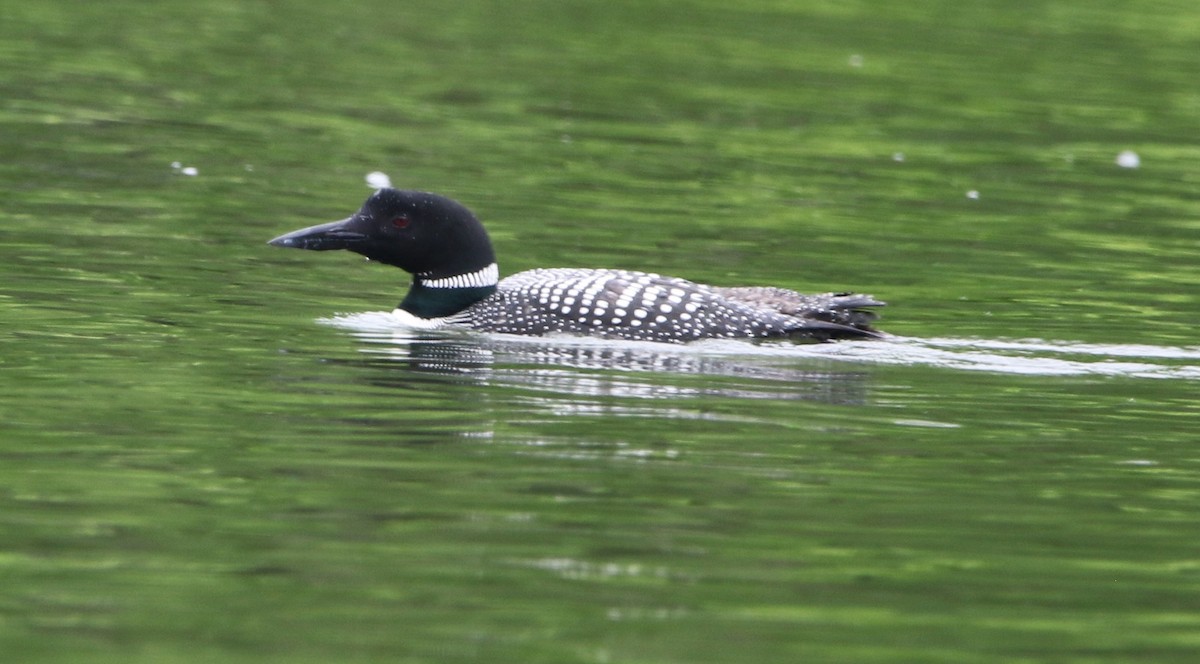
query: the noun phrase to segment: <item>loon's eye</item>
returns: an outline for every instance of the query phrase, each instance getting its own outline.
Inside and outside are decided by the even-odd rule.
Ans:
[[[396,227],[401,229],[405,228],[409,225],[411,221],[409,217],[401,215],[396,217],[392,219],[392,225]]]

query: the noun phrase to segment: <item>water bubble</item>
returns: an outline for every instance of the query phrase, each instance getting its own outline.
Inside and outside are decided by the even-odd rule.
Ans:
[[[1120,152],[1116,158],[1115,162],[1119,167],[1132,169],[1140,167],[1140,158],[1138,154],[1131,150],[1127,150]]]
[[[376,189],[392,187],[391,182],[388,175],[380,171],[373,171],[375,172],[368,173],[365,178],[369,187]]]

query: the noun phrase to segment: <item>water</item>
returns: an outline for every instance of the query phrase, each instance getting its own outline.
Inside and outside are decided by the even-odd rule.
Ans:
[[[840,2],[532,3],[277,3],[204,1],[184,3],[20,4],[0,9],[0,175],[6,193],[0,211],[0,574],[0,650],[10,662],[388,661],[417,662],[1193,662],[1200,650],[1196,339],[1200,198],[1198,26],[1190,2],[907,3],[897,8]],[[363,176],[381,169],[397,184],[453,195],[477,211],[492,232],[504,274],[536,266],[604,266],[661,271],[709,283],[865,291],[885,300],[886,342],[819,345],[708,343],[690,347],[409,333],[385,318],[404,290],[403,275],[349,255],[280,251],[264,241],[286,230],[347,215],[369,194]],[[1124,150],[1138,154],[1138,168],[1117,165]]]

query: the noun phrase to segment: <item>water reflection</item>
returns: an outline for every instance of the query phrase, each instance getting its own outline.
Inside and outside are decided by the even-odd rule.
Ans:
[[[856,404],[864,401],[863,384],[867,365],[929,366],[957,370],[1044,376],[1096,375],[1189,380],[1200,379],[1200,347],[1179,347],[1138,344],[1092,344],[1034,339],[1009,340],[891,337],[880,341],[828,344],[750,343],[739,341],[717,341],[681,346],[571,338],[555,339],[461,335],[418,336],[414,331],[399,329],[386,311],[334,317],[323,322],[349,330],[369,345],[367,351],[409,363],[414,369],[457,373],[572,394],[602,394],[651,398],[712,394],[748,398],[792,398]],[[661,377],[706,376],[704,384],[624,377],[619,374],[653,374]]]
[[[865,403],[867,370],[850,364],[832,362],[813,357],[782,361],[777,354],[754,354],[756,346],[736,341],[684,346],[571,338],[567,339],[520,338],[448,333],[432,333],[398,329],[370,313],[324,321],[348,329],[364,343],[363,352],[384,361],[401,364],[411,371],[441,374],[476,382],[509,386],[538,394],[570,396],[573,400],[548,402],[548,406],[577,414],[580,409],[599,408],[611,413],[617,407],[625,415],[662,416],[660,405],[615,406],[612,402],[579,402],[579,397],[657,400],[713,396],[747,399],[789,399],[853,405]]]

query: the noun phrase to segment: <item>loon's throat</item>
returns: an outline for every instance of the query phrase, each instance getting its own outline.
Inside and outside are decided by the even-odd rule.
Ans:
[[[475,272],[436,279],[428,279],[419,274],[415,275],[412,287],[398,307],[420,318],[430,319],[446,317],[459,312],[490,295],[496,291],[498,279],[498,267],[493,263],[488,266]]]

